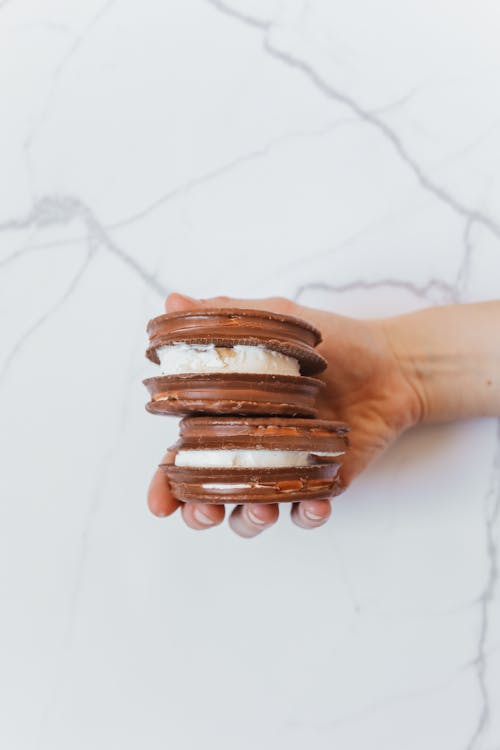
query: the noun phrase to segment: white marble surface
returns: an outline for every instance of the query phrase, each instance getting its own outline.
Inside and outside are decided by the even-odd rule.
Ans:
[[[406,436],[336,504],[330,524],[312,534],[298,530],[284,514],[276,528],[249,543],[221,528],[202,534],[186,529],[178,518],[157,521],[145,509],[145,492],[152,468],[175,435],[176,422],[144,413],[144,322],[159,311],[170,288],[196,295],[262,296],[273,292],[355,316],[390,314],[438,303],[500,296],[500,8],[484,0],[332,3],[327,0],[153,0],[3,0],[0,4],[0,458],[0,746],[9,750],[253,749],[496,750],[500,748],[500,617],[498,583],[500,452],[497,424],[487,420],[417,430]]]

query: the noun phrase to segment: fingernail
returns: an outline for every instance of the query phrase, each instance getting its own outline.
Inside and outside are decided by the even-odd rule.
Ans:
[[[247,511],[247,515],[250,521],[255,524],[258,525],[263,526],[268,525],[268,521],[262,519],[255,515],[254,511],[248,507]]]
[[[179,297],[181,297],[184,301],[192,303],[196,303],[198,300],[187,295],[177,293]]]
[[[303,512],[305,517],[309,520],[314,521],[319,521],[326,520],[325,516],[316,514],[308,510],[304,510]]]
[[[214,525],[214,521],[210,517],[206,515],[198,508],[194,508],[193,512],[193,516],[196,521],[201,525],[206,526],[210,526]]]

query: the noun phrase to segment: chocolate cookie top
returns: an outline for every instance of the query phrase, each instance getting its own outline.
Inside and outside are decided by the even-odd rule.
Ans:
[[[313,325],[297,317],[260,310],[240,308],[210,308],[164,314],[149,321],[147,328],[150,341],[146,354],[151,361],[160,363],[156,349],[164,345],[177,343],[210,344],[221,347],[239,345],[259,345],[297,359],[304,374],[320,372],[326,368],[328,362],[314,349],[321,341],[320,331]]]

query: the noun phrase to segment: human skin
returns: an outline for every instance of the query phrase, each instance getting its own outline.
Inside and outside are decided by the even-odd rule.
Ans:
[[[320,376],[326,385],[318,402],[318,418],[340,420],[351,427],[349,451],[343,459],[341,482],[344,489],[381,453],[406,430],[420,423],[447,421],[476,416],[500,416],[500,300],[476,304],[442,306],[387,319],[359,320],[299,305],[285,298],[249,299],[217,298],[198,300],[175,293],[168,295],[165,306],[167,312],[209,307],[241,307],[261,309],[299,316],[321,329],[323,340],[317,350],[329,361],[329,368]],[[183,503],[172,496],[165,473],[158,468],[151,482],[148,494],[148,507],[157,517],[169,516],[179,508],[187,525],[196,530],[212,528],[223,521],[226,512],[223,505]],[[279,514],[278,504],[249,504],[237,506],[230,514],[229,525],[235,533],[246,538],[255,537],[276,522]],[[292,503],[291,518],[300,528],[311,529],[322,525],[328,520],[331,510],[330,499]]]

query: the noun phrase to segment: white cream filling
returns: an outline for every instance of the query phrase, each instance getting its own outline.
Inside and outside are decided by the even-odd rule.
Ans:
[[[202,486],[204,489],[223,490],[244,489],[248,488],[252,488],[253,485],[250,483],[203,483]]]
[[[168,375],[190,373],[211,373],[216,372],[291,375],[300,376],[300,366],[297,359],[259,345],[254,346],[238,345],[231,347],[219,347],[212,344],[197,344],[176,343],[162,346],[157,349],[162,375]]]
[[[175,457],[175,465],[185,467],[216,468],[234,468],[239,467],[246,468],[259,467],[263,468],[308,466],[314,463],[314,456],[329,456],[333,457],[343,455],[343,452],[314,452],[290,450],[244,449],[219,449],[213,450],[197,449],[195,450],[179,450]]]

